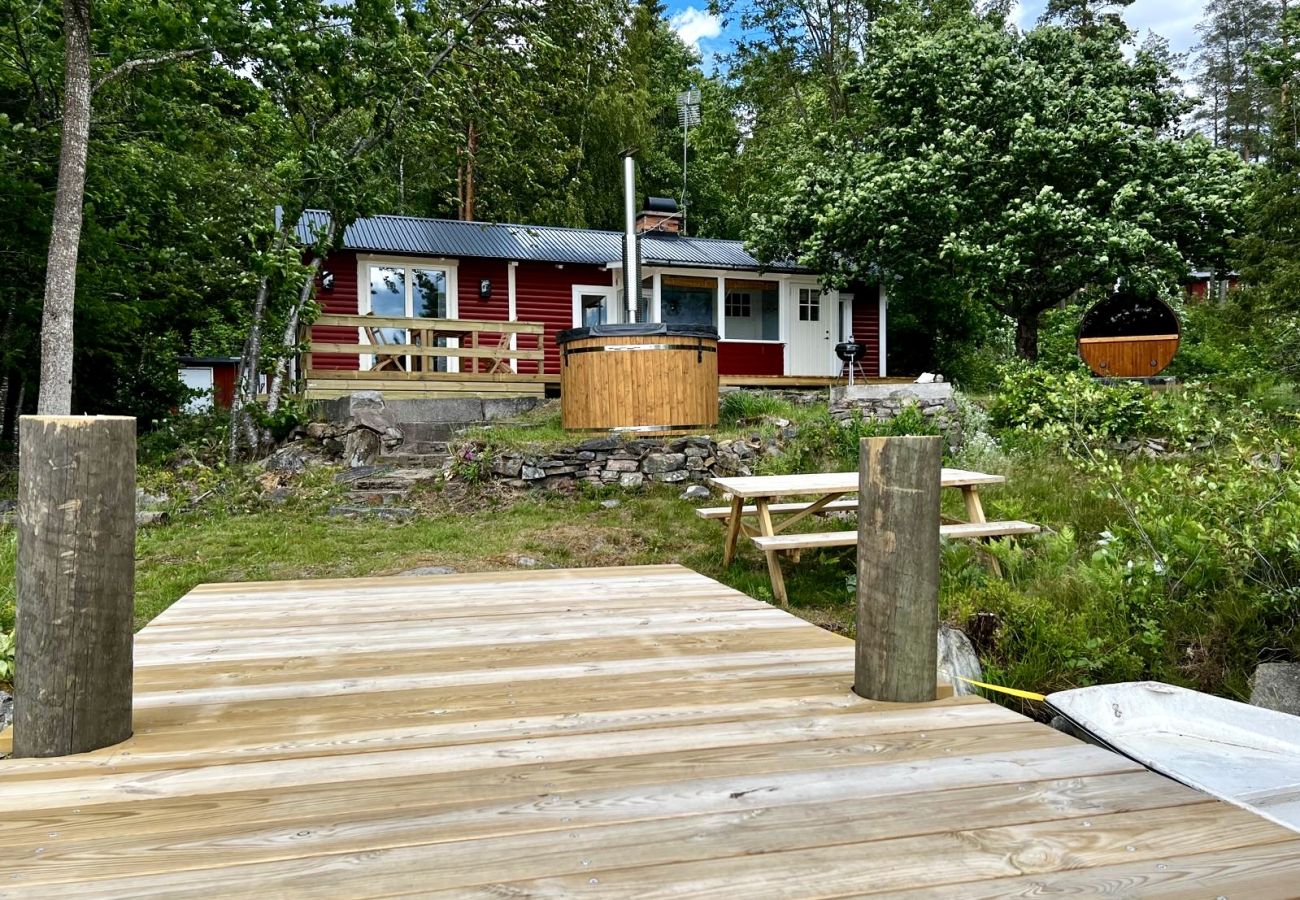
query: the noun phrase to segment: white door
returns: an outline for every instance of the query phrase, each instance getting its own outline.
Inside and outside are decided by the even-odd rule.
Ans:
[[[788,342],[789,348],[787,374],[825,376],[838,374],[840,364],[834,354],[834,336],[839,327],[838,316],[839,310],[833,294],[823,292],[817,284],[792,283],[790,287]]]
[[[590,327],[596,325],[618,323],[621,319],[616,288],[609,286],[592,286],[576,285],[572,287],[573,307],[573,327]]]
[[[457,302],[449,269],[431,266],[384,262],[367,264],[363,288],[361,313],[390,318],[457,318]],[[362,367],[369,368],[384,365],[406,371],[460,371],[456,358],[432,357],[416,361],[408,356],[371,355],[362,358]],[[361,343],[407,345],[413,339],[409,329],[395,327],[361,329]],[[433,339],[436,346],[459,346],[459,339],[440,337]]]

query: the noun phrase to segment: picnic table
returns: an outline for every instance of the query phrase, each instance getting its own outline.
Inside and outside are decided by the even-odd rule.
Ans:
[[[732,499],[727,507],[696,509],[696,514],[704,518],[725,520],[724,566],[732,562],[741,533],[750,538],[766,557],[774,595],[782,605],[789,605],[778,556],[813,547],[848,546],[856,543],[857,530],[806,534],[781,534],[810,516],[841,511],[857,511],[858,500],[845,498],[858,492],[860,475],[857,471],[842,472],[712,478],[709,483]],[[1035,532],[1039,527],[1026,522],[988,522],[979,493],[980,486],[1006,482],[1003,476],[953,468],[941,469],[941,487],[962,490],[967,521],[946,519],[936,524],[947,537],[983,538]],[[775,502],[788,497],[814,498],[790,502]]]

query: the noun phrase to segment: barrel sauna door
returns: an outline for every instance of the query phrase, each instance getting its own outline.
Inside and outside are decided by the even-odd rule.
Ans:
[[[1083,318],[1078,337],[1078,354],[1096,375],[1106,377],[1152,377],[1163,371],[1171,362],[1180,342],[1180,324],[1172,309],[1153,294],[1141,294],[1130,291],[1119,291],[1089,309]]]

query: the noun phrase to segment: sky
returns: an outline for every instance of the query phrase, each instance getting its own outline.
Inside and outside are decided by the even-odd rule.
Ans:
[[[1196,43],[1195,27],[1200,19],[1205,0],[1136,0],[1124,13],[1129,25],[1139,32],[1139,42],[1149,31],[1168,39],[1174,52],[1188,52]],[[667,5],[671,25],[686,43],[698,48],[702,54],[706,70],[714,70],[716,57],[727,52],[738,31],[734,24],[727,24],[707,11],[707,3],[702,0],[668,0]],[[1041,14],[1046,0],[1021,0],[1014,9],[1013,17],[1020,27],[1031,27]]]

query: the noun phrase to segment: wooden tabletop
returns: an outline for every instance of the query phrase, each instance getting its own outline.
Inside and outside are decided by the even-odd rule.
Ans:
[[[743,498],[767,498],[785,496],[838,493],[857,493],[859,486],[859,473],[855,471],[842,472],[715,478],[709,480],[711,484],[724,492]],[[942,468],[941,473],[941,486],[947,488],[1005,483],[1004,476],[953,468]]]

